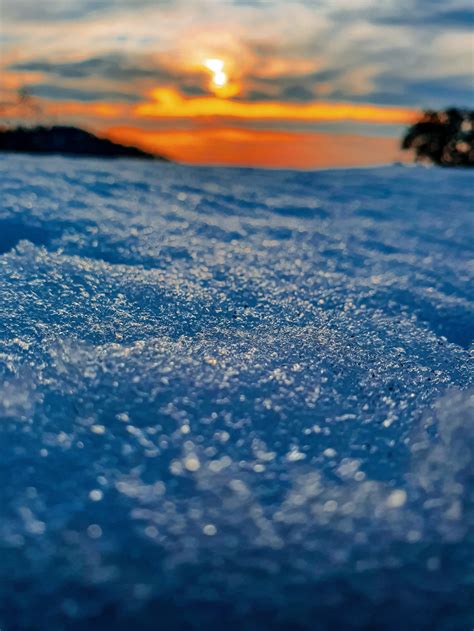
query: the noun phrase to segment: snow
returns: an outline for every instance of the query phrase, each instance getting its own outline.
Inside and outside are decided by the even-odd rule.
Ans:
[[[469,349],[473,336],[472,181],[468,172],[404,167],[303,172],[188,167],[127,160],[64,159],[6,155],[0,158],[2,197],[0,208],[0,621],[1,630],[164,629],[470,629],[474,610],[474,419]]]

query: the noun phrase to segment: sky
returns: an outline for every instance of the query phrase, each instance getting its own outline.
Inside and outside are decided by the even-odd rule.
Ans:
[[[472,0],[40,0],[0,0],[0,113],[6,123],[75,124],[120,142],[134,144],[184,162],[301,168],[377,164],[400,160],[399,138],[421,109],[473,105],[473,38],[474,10]],[[16,106],[21,91],[33,97]]]

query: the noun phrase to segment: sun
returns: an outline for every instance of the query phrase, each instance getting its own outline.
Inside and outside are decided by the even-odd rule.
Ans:
[[[205,59],[203,63],[204,67],[211,71],[212,75],[212,83],[216,86],[220,88],[225,86],[228,82],[228,76],[224,70],[224,62],[222,59],[214,58]]]
[[[236,71],[236,66],[230,58],[212,57],[202,57],[199,66],[204,69],[210,76],[208,87],[209,91],[216,97],[223,99],[231,98],[240,92],[241,85],[238,79],[241,74]]]

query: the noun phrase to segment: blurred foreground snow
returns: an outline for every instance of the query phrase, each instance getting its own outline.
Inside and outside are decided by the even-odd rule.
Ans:
[[[0,625],[2,630],[163,629],[470,629],[474,622],[474,413],[468,352],[473,338],[472,187],[468,172],[401,167],[309,173],[183,167],[139,162],[2,156],[0,222]]]

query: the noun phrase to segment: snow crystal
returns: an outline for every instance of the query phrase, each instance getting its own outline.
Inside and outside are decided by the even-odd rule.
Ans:
[[[0,555],[0,625],[3,630],[156,629],[470,629],[474,610],[474,416],[469,357],[473,336],[473,291],[471,181],[468,172],[403,167],[315,172],[198,168],[142,162],[5,156],[0,158],[2,201],[0,209]]]

